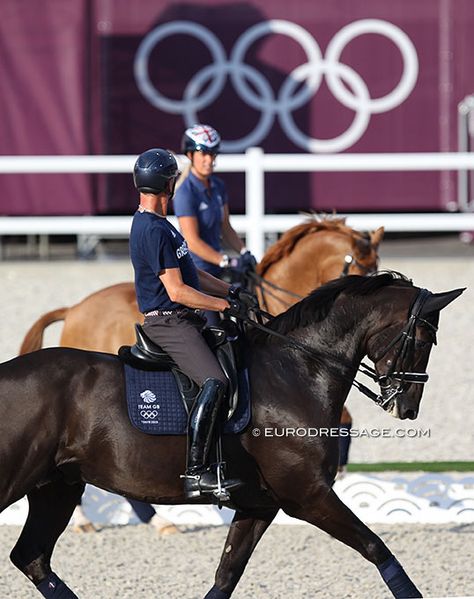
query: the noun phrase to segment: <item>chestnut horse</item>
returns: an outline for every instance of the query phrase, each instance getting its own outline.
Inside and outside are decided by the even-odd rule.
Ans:
[[[372,233],[361,233],[347,226],[342,218],[322,218],[312,217],[310,221],[290,229],[268,250],[257,268],[257,274],[265,278],[259,292],[260,300],[264,294],[265,303],[264,308],[273,315],[278,314],[319,286],[344,274],[366,274],[376,271],[378,262],[378,248],[383,236],[383,226]],[[60,340],[60,346],[114,353],[123,345],[132,345],[135,340],[134,323],[143,321],[143,317],[138,310],[133,283],[120,283],[95,292],[74,306],[56,309],[41,316],[28,331],[21,345],[20,355],[42,348],[44,329],[55,321],[65,320]],[[345,259],[348,255],[352,261],[348,268]],[[277,285],[280,289],[270,288],[269,284]]]
[[[436,295],[413,286],[411,282],[389,273],[369,277],[351,276],[331,281],[271,321],[269,332],[248,335],[244,341],[249,372],[252,412],[250,425],[239,435],[222,435],[223,450],[230,478],[240,478],[246,485],[233,493],[229,506],[236,511],[208,599],[230,599],[258,542],[281,508],[289,515],[311,523],[352,548],[377,567],[384,582],[396,598],[423,596],[383,541],[352,513],[332,489],[338,458],[337,437],[286,434],[267,435],[265,431],[303,430],[332,430],[339,423],[342,407],[364,355],[375,363],[372,372],[381,389],[375,400],[381,407],[400,419],[414,419],[418,415],[430,352],[435,339],[440,311],[462,293],[461,289]],[[12,561],[46,599],[78,599],[75,593],[51,570],[51,559],[56,542],[65,528],[86,482],[135,499],[162,504],[186,503],[180,476],[185,467],[186,435],[155,436],[142,433],[130,424],[124,394],[124,365],[117,355],[66,348],[50,348],[27,354],[0,365],[0,512],[27,494],[30,512],[19,538],[10,555]],[[288,550],[288,560],[300,560],[302,556]],[[190,589],[190,595],[196,596],[198,589]]]

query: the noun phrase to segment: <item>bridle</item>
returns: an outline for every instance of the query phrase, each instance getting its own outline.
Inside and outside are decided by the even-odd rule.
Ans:
[[[361,263],[351,254],[347,254],[344,258],[344,266],[340,276],[338,277],[341,278],[349,275],[349,268],[353,265],[357,266],[361,270],[364,276],[376,272],[376,268],[366,266]]]
[[[353,385],[384,409],[388,407],[396,397],[405,391],[407,385],[414,384],[425,384],[430,376],[425,372],[414,372],[412,363],[410,362],[416,342],[416,325],[421,323],[436,333],[437,327],[420,316],[426,301],[431,294],[427,289],[420,289],[412,307],[410,315],[405,326],[373,359],[374,364],[381,360],[396,344],[400,342],[400,346],[395,357],[386,373],[380,376],[373,367],[362,362],[359,368],[360,372],[368,376],[380,385],[381,393],[378,395],[357,380],[353,380]]]
[[[373,360],[375,364],[387,354],[392,347],[401,342],[397,353],[388,371],[380,376],[374,368],[364,363],[359,366],[359,372],[371,378],[380,385],[381,393],[377,394],[354,378],[352,385],[382,408],[386,410],[395,398],[405,391],[407,385],[414,384],[425,384],[430,376],[425,372],[413,372],[411,363],[405,364],[412,356],[416,340],[416,329],[417,323],[421,323],[436,333],[437,327],[420,316],[426,301],[431,294],[427,289],[420,289],[412,306],[406,325],[381,351]],[[257,321],[246,318],[240,318],[243,322],[268,334],[284,340],[287,344],[316,358],[320,359],[321,355],[302,343],[283,334],[277,332],[263,325],[263,318],[271,320],[273,316],[258,308],[250,310],[255,314]]]

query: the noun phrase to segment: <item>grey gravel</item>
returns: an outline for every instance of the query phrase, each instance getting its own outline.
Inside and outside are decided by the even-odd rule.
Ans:
[[[82,599],[155,599],[160,596],[172,599],[201,599],[211,587],[228,528],[223,526],[195,530],[189,529],[183,534],[159,539],[147,525],[105,528],[99,534],[78,534],[68,530],[59,540],[53,559],[53,568]],[[356,552],[309,525],[298,526],[272,525],[258,545],[232,599],[300,599],[314,597],[319,599],[391,597],[376,568]],[[373,525],[374,531],[380,535],[397,557],[425,597],[462,596],[474,595],[472,568],[474,537],[474,524],[467,525]],[[39,596],[32,585],[8,560],[7,556],[19,533],[19,527],[5,526],[0,528],[0,594],[3,599],[33,599]]]

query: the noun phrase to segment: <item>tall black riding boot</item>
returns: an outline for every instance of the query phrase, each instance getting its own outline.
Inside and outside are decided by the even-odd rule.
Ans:
[[[217,494],[219,486],[216,473],[210,471],[207,463],[215,426],[219,413],[225,388],[222,382],[217,379],[209,378],[203,384],[190,417],[189,428],[189,447],[187,465],[184,477],[184,487],[185,495],[189,499],[198,497],[202,494]],[[221,489],[225,492],[234,490],[243,484],[239,479],[225,480],[221,479]]]

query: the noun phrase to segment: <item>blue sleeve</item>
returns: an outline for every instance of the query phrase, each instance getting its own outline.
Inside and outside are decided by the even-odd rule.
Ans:
[[[198,217],[198,207],[196,199],[191,189],[191,187],[184,182],[182,186],[177,190],[173,200],[174,212],[177,217],[186,216],[191,216]]]
[[[153,228],[150,232],[148,243],[148,254],[150,261],[150,265],[157,277],[162,270],[169,268],[179,268],[179,264],[175,249],[171,240],[171,237],[164,231],[160,231],[159,229]]]

